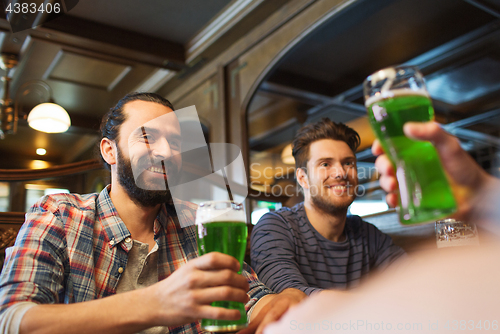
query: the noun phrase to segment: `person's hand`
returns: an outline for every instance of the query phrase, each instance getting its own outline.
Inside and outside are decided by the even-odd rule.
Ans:
[[[183,325],[204,318],[226,320],[236,320],[240,318],[239,310],[231,310],[223,308],[210,306],[211,302],[223,300],[246,303],[249,299],[247,293],[249,286],[245,276],[238,274],[241,264],[233,257],[221,253],[213,252],[189,261],[167,278],[145,289],[152,302],[149,306],[156,312],[157,316],[154,320],[155,325],[172,326]]]
[[[261,334],[267,325],[280,319],[283,314],[293,306],[301,302],[307,295],[298,289],[288,288],[278,294],[264,296],[257,304],[252,314],[252,318],[248,327],[238,332],[238,334]]]
[[[456,216],[458,218],[464,218],[471,213],[471,208],[480,200],[483,190],[488,187],[488,183],[491,178],[460,146],[459,141],[453,136],[444,131],[437,123],[433,122],[418,123],[414,122],[409,122],[405,124],[403,129],[406,136],[416,140],[424,140],[432,142],[436,148],[439,155],[445,171],[449,177],[459,210]],[[377,139],[372,146],[372,151],[374,155],[380,155],[376,160],[375,165],[380,175],[380,185],[388,194],[386,198],[388,204],[394,208],[398,202],[398,197],[397,193],[398,187],[394,168],[388,157],[384,152]]]

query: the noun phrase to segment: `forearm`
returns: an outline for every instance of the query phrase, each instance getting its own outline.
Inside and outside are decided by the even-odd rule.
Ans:
[[[288,288],[300,289],[307,294],[313,292],[303,274],[301,265],[297,260],[301,255],[296,253],[297,247],[295,243],[297,239],[295,232],[291,231],[286,222],[277,214],[267,213],[254,228],[252,234],[251,255],[252,265],[256,271],[260,280],[273,291],[280,292]]]
[[[288,288],[281,292],[279,295],[284,296],[284,295],[288,296],[292,299],[298,302],[299,302],[306,298],[307,296],[305,293],[297,289],[292,288]]]
[[[293,283],[293,282],[286,285],[289,288],[287,288],[281,291],[283,292],[290,289],[291,289],[299,291],[303,293],[307,296],[309,296],[316,293],[325,290],[322,288],[312,287],[306,284],[307,283],[297,282]]]
[[[299,290],[307,295],[310,295],[315,292],[322,290],[321,288],[311,287],[306,280],[302,275],[299,270],[292,267],[282,267],[279,275],[276,271],[271,277],[267,276],[263,280],[266,285],[270,287],[273,291],[281,293],[289,289]]]
[[[268,259],[259,263],[259,267],[257,268],[258,276],[265,285],[275,292],[282,292],[289,288],[292,288],[300,290],[308,295],[312,293],[316,288],[311,288],[301,272],[297,263],[289,260],[288,258],[272,256],[271,254]]]
[[[251,322],[256,319],[258,315],[264,306],[276,296],[278,296],[275,294],[270,294],[263,297],[257,302],[253,308],[249,321],[250,322]]]
[[[252,313],[250,321],[251,321],[257,318],[262,310],[266,310],[270,307],[265,307],[273,304],[273,300],[274,302],[278,299],[282,299],[285,298],[289,301],[290,305],[296,304],[302,301],[302,300],[308,296],[303,292],[297,289],[289,288],[282,291],[281,293],[277,294],[266,295],[265,297],[261,298],[255,306]]]
[[[225,300],[244,303],[248,301],[248,283],[245,278],[237,273],[240,268],[239,262],[232,256],[214,252],[192,260],[175,271],[167,278],[146,288],[131,291],[91,301],[65,305],[52,305],[48,304],[36,306],[27,311],[21,322],[21,334],[30,333],[47,333],[52,334],[65,333],[135,333],[147,328],[158,326],[177,327],[191,324],[202,318],[226,320],[235,320],[240,316],[239,311],[208,306],[214,301]]]
[[[134,333],[159,324],[155,324],[154,314],[146,296],[144,289],[129,292],[91,301],[71,304],[39,305],[28,310],[22,319],[19,333],[23,334],[27,333],[31,334],[46,333],[52,334],[63,333],[104,333],[108,334],[117,333]]]

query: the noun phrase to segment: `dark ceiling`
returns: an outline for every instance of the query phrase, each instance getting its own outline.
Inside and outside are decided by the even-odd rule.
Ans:
[[[426,0],[378,1],[363,1],[339,16],[332,19],[303,42],[283,60],[269,80],[277,83],[284,82],[282,75],[293,80],[293,76],[307,76],[308,80],[303,82],[304,85],[312,80],[317,86],[310,87],[316,92],[332,97],[345,91],[347,87],[354,87],[364,80],[367,74],[392,64],[403,63],[495,20],[493,16],[463,1],[451,0]]]
[[[291,141],[295,132],[302,124],[315,121],[326,116],[336,121],[349,122],[366,115],[361,84],[368,75],[379,69],[396,64],[409,64],[419,66],[425,75],[429,91],[433,99],[437,119],[462,140],[463,146],[477,156],[485,149],[489,154],[487,166],[496,158],[500,140],[500,1],[447,0],[369,0],[359,1],[330,19],[299,43],[273,68],[255,96],[250,107],[250,146],[253,151],[279,153],[283,146]],[[367,150],[358,154],[360,160],[373,161],[371,153]],[[265,117],[275,120],[273,126],[261,126]]]
[[[127,0],[54,0],[59,3],[63,1],[70,10],[67,14],[49,20],[37,14],[12,14],[8,20],[0,15],[0,47],[2,53],[18,54],[19,63],[9,74],[11,79],[10,96],[19,101],[21,116],[27,115],[33,106],[41,102],[37,80],[42,80],[51,86],[53,99],[67,110],[73,124],[65,134],[46,134],[28,128],[26,120],[20,119],[18,133],[0,140],[0,168],[32,168],[31,160],[42,159],[51,165],[71,162],[92,158],[92,148],[98,140],[97,132],[101,116],[124,95],[134,91],[160,91],[166,96],[165,82],[171,81],[174,86],[181,78],[185,78],[247,32],[256,21],[263,20],[289,0],[263,1],[219,0],[149,0],[145,1]],[[44,24],[12,33],[10,23],[29,22],[36,23],[39,18]],[[47,148],[47,154],[41,158],[34,153],[37,147]],[[43,4],[44,0],[32,0],[38,4]],[[6,71],[0,70],[0,76],[4,76]],[[232,28],[228,33],[221,28]]]
[[[214,0],[206,1],[194,0],[172,1],[154,1],[148,0],[144,1],[130,0],[109,0],[103,1],[81,0],[75,8],[71,11],[71,15],[84,19],[126,30],[184,45],[190,41],[197,33],[227,5],[232,1],[230,0]]]

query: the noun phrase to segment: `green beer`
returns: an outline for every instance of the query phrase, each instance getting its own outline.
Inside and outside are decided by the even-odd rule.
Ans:
[[[388,94],[379,94],[382,96],[373,96],[366,100],[369,120],[374,131],[385,151],[395,166],[400,192],[400,221],[405,224],[410,224],[440,219],[453,213],[456,209],[456,203],[445,174],[442,168],[439,157],[433,145],[429,142],[412,140],[406,137],[403,132],[403,124],[410,121],[424,122],[432,120],[434,116],[434,111],[430,100],[425,90],[395,89]]]
[[[231,210],[222,214],[218,213],[211,215],[205,213],[199,220],[197,216],[198,234],[198,248],[200,256],[210,252],[218,252],[230,255],[236,258],[240,263],[240,274],[246,250],[247,237],[248,231],[244,218],[244,211],[238,212]],[[217,301],[210,304],[213,306],[238,310],[241,315],[240,320],[226,320],[202,319],[201,326],[203,330],[214,332],[235,332],[247,327],[247,317],[244,303],[229,301]],[[207,202],[210,204],[215,202]]]

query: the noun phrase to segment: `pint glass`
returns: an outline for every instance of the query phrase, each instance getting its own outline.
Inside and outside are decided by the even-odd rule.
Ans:
[[[451,214],[456,210],[456,203],[449,184],[441,165],[440,159],[433,145],[429,142],[412,140],[406,137],[403,132],[403,125],[407,122],[425,122],[434,119],[434,112],[429,95],[425,87],[423,76],[415,66],[400,66],[386,68],[372,74],[364,82],[364,88],[365,104],[371,126],[385,151],[395,167],[397,179],[399,184],[399,214],[400,222],[404,224],[411,224],[438,220]]]
[[[196,221],[198,232],[198,248],[200,256],[215,251],[230,255],[236,258],[240,263],[240,273],[246,249],[247,234],[246,217],[243,209],[243,205],[228,201],[213,201],[201,203],[197,211]],[[241,315],[240,320],[224,320],[202,319],[201,325],[202,329],[212,332],[235,332],[247,327],[247,318],[244,304],[239,302],[227,301],[217,301],[210,304],[213,306],[239,310]]]

